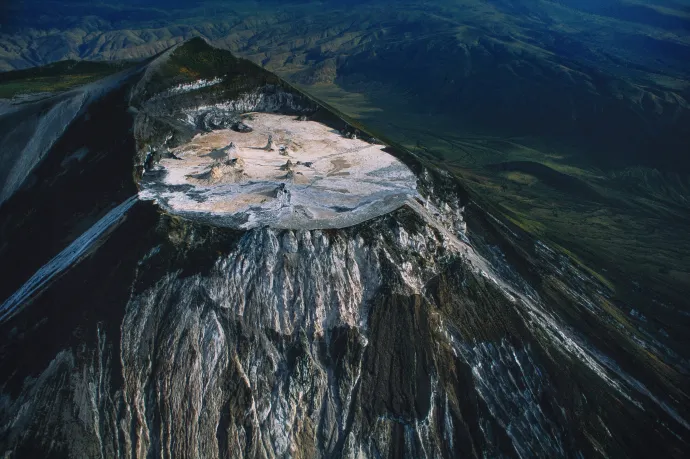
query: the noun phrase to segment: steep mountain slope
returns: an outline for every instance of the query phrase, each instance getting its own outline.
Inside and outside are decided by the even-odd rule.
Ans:
[[[278,74],[385,137],[450,170],[500,214],[538,238],[566,248],[621,293],[642,289],[683,303],[690,284],[690,242],[688,238],[690,170],[686,146],[690,143],[690,115],[688,85],[690,45],[687,4],[677,1],[608,0],[601,2],[557,0],[446,0],[398,2],[396,9],[382,1],[260,1],[252,3],[128,1],[105,5],[73,0],[27,0],[13,6],[0,35],[0,68],[7,69],[43,64],[59,59],[136,60],[156,54],[185,39],[199,35]],[[630,295],[624,299],[633,309],[647,308],[649,302]]]
[[[260,227],[242,231],[169,214],[152,202],[135,199],[141,182],[195,134],[230,127],[246,111],[290,114],[328,125],[344,136],[353,136],[354,125],[265,70],[194,39],[123,75],[118,84],[74,118],[16,191],[0,206],[0,255],[4,268],[0,310],[0,451],[19,457],[470,457],[685,456],[689,448],[688,357],[682,334],[688,320],[670,305],[663,334],[638,313],[630,314],[607,287],[568,259],[519,230],[503,224],[475,202],[454,177],[398,146],[385,149],[415,173],[419,195],[392,212],[348,228],[303,230]],[[358,134],[374,142],[363,125]]]
[[[90,105],[119,85],[136,70],[132,70],[57,95],[53,97],[39,96],[37,101],[21,100],[7,106],[0,113],[0,156],[3,166],[0,176],[3,186],[0,192],[0,203],[6,200],[18,189],[74,120],[88,111]],[[81,154],[87,154],[84,150]]]

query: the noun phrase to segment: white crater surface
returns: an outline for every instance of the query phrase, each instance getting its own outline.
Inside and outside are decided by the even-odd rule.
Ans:
[[[416,177],[403,163],[383,150],[384,146],[345,137],[328,126],[312,121],[300,121],[291,116],[262,113],[246,114],[244,122],[254,131],[242,133],[227,129],[198,135],[188,143],[173,151],[175,158],[164,159],[142,179],[140,195],[141,199],[153,199],[169,212],[223,226],[246,229],[259,226],[293,229],[340,228],[354,225],[397,209],[416,194]],[[272,149],[267,149],[268,137],[272,137]]]

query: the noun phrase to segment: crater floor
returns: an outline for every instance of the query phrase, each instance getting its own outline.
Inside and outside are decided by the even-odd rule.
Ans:
[[[174,157],[161,160],[158,166],[144,176],[141,183],[140,198],[155,200],[169,212],[219,225],[245,229],[260,226],[294,229],[338,228],[350,226],[395,210],[416,194],[416,177],[403,163],[383,150],[384,146],[342,136],[339,132],[315,121],[300,121],[293,116],[259,113],[245,114],[244,124],[252,128],[252,132],[239,132],[231,129],[219,130],[199,135],[173,151]],[[269,135],[273,145],[268,145]]]

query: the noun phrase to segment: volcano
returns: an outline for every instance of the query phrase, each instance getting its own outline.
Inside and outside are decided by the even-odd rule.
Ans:
[[[195,38],[103,80],[66,92],[3,106],[0,116],[2,155],[0,326],[0,449],[6,457],[598,457],[685,457],[690,439],[689,366],[683,353],[628,321],[608,286],[567,256],[516,228],[467,191],[453,175],[380,136],[258,66]]]

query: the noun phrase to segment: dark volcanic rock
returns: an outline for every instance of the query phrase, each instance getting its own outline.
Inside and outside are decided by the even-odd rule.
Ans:
[[[234,123],[231,127],[231,129],[237,132],[246,133],[252,132],[253,130],[251,127],[240,121],[241,122]]]
[[[379,416],[389,415],[408,423],[423,419],[429,415],[431,395],[431,379],[435,372],[433,357],[432,332],[429,328],[429,306],[422,297],[398,295],[387,289],[380,292],[378,298],[373,302],[370,320],[371,332],[363,367],[362,390],[362,402],[364,406],[371,407],[370,422],[374,422]]]

